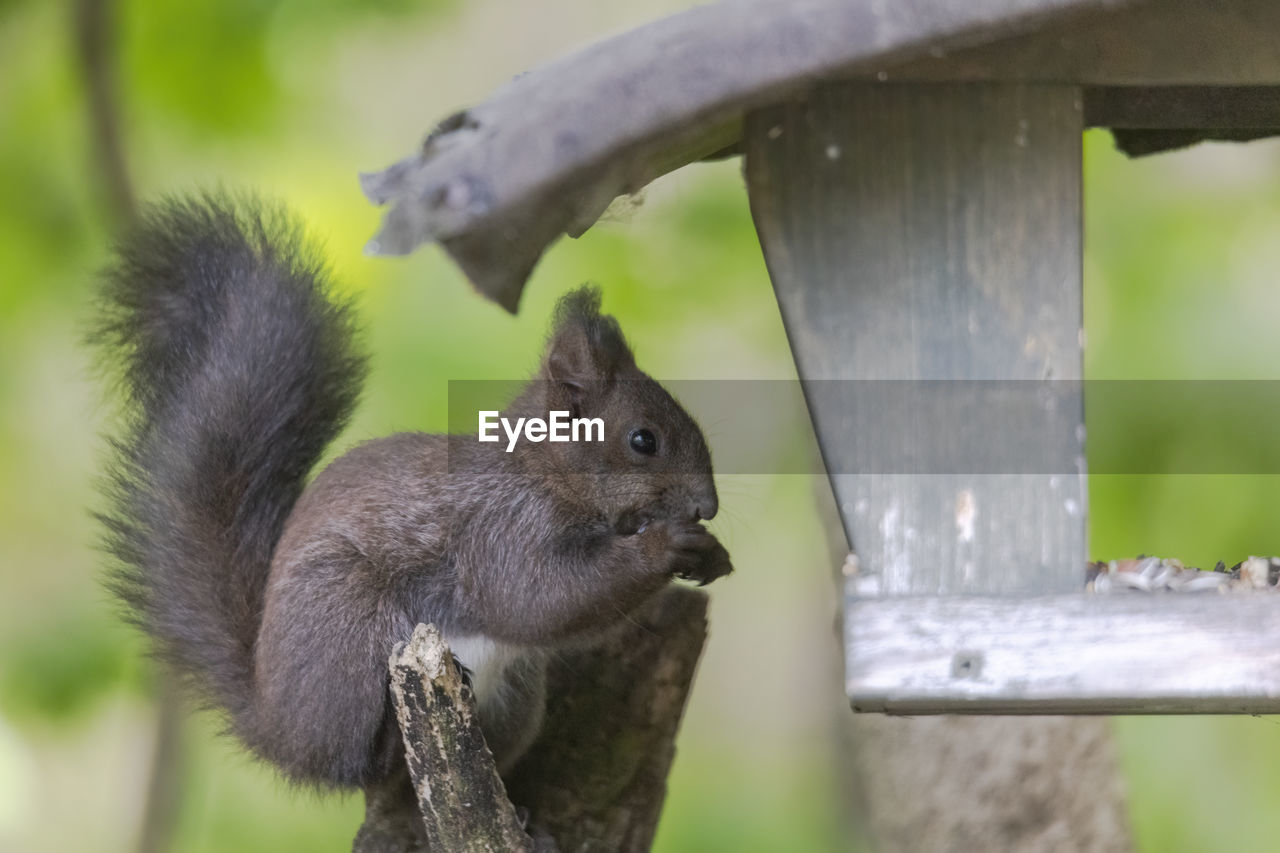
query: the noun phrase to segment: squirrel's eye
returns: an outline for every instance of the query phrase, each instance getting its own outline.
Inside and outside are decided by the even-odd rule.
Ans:
[[[646,429],[635,429],[630,432],[628,439],[631,448],[637,452],[646,455],[652,455],[656,453],[657,449],[657,441],[652,432]]]

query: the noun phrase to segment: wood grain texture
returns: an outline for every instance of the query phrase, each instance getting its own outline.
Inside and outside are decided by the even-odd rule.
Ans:
[[[901,597],[886,599],[851,596],[846,603],[845,639],[848,650],[847,690],[855,709],[903,714],[964,713],[1009,714],[1127,714],[1280,713],[1280,608],[1272,595],[1244,593],[1221,595],[1215,593],[1086,595],[1080,594],[1026,598],[972,597]]]
[[[993,718],[956,715],[900,717],[874,713],[849,714],[846,709],[835,722],[849,836],[865,839],[863,847],[887,853],[918,853],[922,851],[1015,851],[1033,853],[1125,851],[1131,849],[1127,824],[1126,796],[1107,719],[1099,717],[1030,716]],[[832,568],[846,564],[847,547],[831,490],[817,488],[815,498],[827,537]]]
[[[1145,0],[1115,8],[953,51],[943,48],[884,69],[890,81],[1016,80],[1108,86],[1127,85],[1280,85],[1280,5],[1270,0]]]
[[[615,196],[637,190],[659,175],[711,155],[736,150],[747,112],[802,96],[817,81],[857,77],[878,80],[1021,80],[1095,86],[1280,86],[1280,7],[1271,0],[972,0],[902,0],[889,4],[835,0],[727,0],[690,10],[611,38],[519,77],[467,112],[448,118],[420,150],[387,169],[361,177],[365,192],[377,204],[392,204],[370,251],[399,255],[432,240],[440,243],[484,295],[515,311],[525,281],[547,246],[565,232],[575,236],[588,229]]]
[[[408,643],[396,649],[391,660],[391,692],[404,743],[408,769],[425,833],[425,848],[433,853],[474,853],[478,851],[533,851],[533,841],[524,831],[505,790],[480,729],[470,689],[465,684],[435,626],[419,625]]]
[[[991,84],[885,85],[850,83],[818,87],[807,100],[760,111],[748,119],[746,170],[753,214],[798,369],[804,380],[1012,380],[1079,379],[1081,370],[1080,91],[1074,87]],[[848,536],[864,570],[878,576],[886,594],[1033,593],[1076,590],[1085,558],[1082,405],[1078,397],[1055,400],[1045,413],[1073,445],[1053,471],[1078,471],[1074,474],[860,474],[860,436],[851,426],[872,421],[847,395],[812,394],[808,403]],[[949,429],[953,456],[986,451],[990,434],[980,426],[960,419]],[[888,435],[908,458],[919,434],[938,432],[890,421],[874,426],[879,447]],[[1007,442],[1011,442],[1035,439],[1031,431],[1010,428]]]
[[[748,179],[753,211],[802,378],[1079,378],[1079,95],[1073,88],[821,87],[808,102],[755,114],[748,122]],[[842,726],[851,803],[873,850],[1129,850],[1123,800],[1106,721],[1057,717],[990,721],[948,716],[915,719],[856,714]],[[939,478],[935,476],[836,477],[843,526],[879,590],[928,596],[976,590],[1011,593],[1077,588],[1084,546],[1081,478]],[[851,412],[812,410],[828,466],[859,439],[844,431]],[[856,645],[846,653],[848,671],[861,663]],[[1068,405],[1059,414],[1075,420],[1082,412]],[[845,606],[846,625],[861,616]],[[834,542],[838,565],[846,542]]]
[[[801,374],[807,378],[1079,378],[1079,357],[1079,93],[1073,88],[849,87],[820,88],[808,102],[760,112],[747,125],[747,172],[753,210]],[[977,719],[954,716],[909,719],[858,713],[841,726],[850,803],[872,848],[884,851],[1122,851],[1130,849],[1121,787],[1106,721],[1084,718]],[[962,592],[1025,593],[1078,589],[1084,549],[1082,478],[889,476],[862,477],[833,477],[843,507],[830,502],[878,592],[935,596]],[[850,412],[812,412],[829,469],[835,455],[857,447],[857,437],[844,432]],[[860,643],[847,647],[847,673],[863,665]],[[844,607],[843,624],[857,625],[863,613]],[[873,611],[895,599],[855,599]],[[838,564],[847,544],[832,536]],[[1077,419],[1080,409],[1067,406],[1060,416]]]
[[[482,293],[514,312],[527,276],[549,243],[563,233],[578,234],[591,225],[615,196],[637,190],[659,175],[726,148],[740,137],[742,117],[752,109],[799,96],[817,80],[887,68],[889,64],[1053,25],[1079,15],[1102,15],[1121,0],[900,0],[887,4],[839,0],[730,0],[698,7],[625,33],[518,77],[481,104],[447,120],[419,151],[385,170],[361,178],[370,200],[391,206],[370,251],[388,254],[406,253],[425,242],[439,241]]]
[[[500,778],[479,726],[473,696],[452,662],[452,655],[434,626],[418,625],[411,641],[396,648],[391,658],[391,698],[405,746],[405,762],[382,783],[366,790],[366,818],[352,846],[355,853],[431,853],[501,851],[642,853],[650,848],[666,796],[666,780],[675,752],[674,743],[707,633],[707,594],[697,589],[672,585],[594,644],[557,651],[549,666],[546,718],[536,741],[505,780]]]

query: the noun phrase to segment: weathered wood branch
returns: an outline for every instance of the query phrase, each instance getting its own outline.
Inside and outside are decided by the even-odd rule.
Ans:
[[[547,717],[541,735],[508,779],[510,799],[480,732],[472,694],[451,662],[451,654],[434,627],[420,625],[409,643],[397,649],[391,660],[391,695],[406,750],[406,766],[378,787],[366,791],[367,815],[354,844],[355,853],[406,853],[410,851],[644,851],[650,847],[665,795],[665,781],[674,753],[674,740],[706,636],[706,594],[686,587],[671,587],[625,624],[593,646],[556,655],[549,672]]]
[[[399,726],[405,741],[407,763],[426,831],[429,851],[510,850],[533,849],[508,798],[481,731],[470,689],[466,687],[447,646],[433,626],[418,626],[411,641],[392,660],[391,691]]]
[[[104,191],[107,212],[114,225],[122,224],[134,218],[137,207],[121,130],[119,103],[116,89],[118,4],[112,0],[77,0],[73,17],[80,69],[86,92],[87,119],[91,133],[88,140],[89,149]],[[162,849],[167,845],[162,840],[157,847],[144,849]]]

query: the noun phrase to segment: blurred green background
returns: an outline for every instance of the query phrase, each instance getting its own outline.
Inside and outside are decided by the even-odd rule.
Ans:
[[[648,370],[661,378],[791,378],[794,374],[735,162],[687,169],[659,181],[628,211],[553,249],[535,273],[518,320],[478,298],[434,249],[401,260],[369,259],[360,252],[379,218],[357,191],[355,171],[382,167],[411,150],[432,123],[526,69],[596,37],[692,4],[688,1],[490,0],[133,0],[121,4],[105,42],[114,54],[116,112],[130,184],[140,198],[199,185],[254,186],[292,202],[321,236],[344,283],[359,294],[374,360],[364,406],[343,443],[399,429],[443,429],[448,379],[504,379],[524,375],[536,361],[549,308],[562,290],[585,279],[598,280]],[[97,582],[93,480],[113,411],[94,382],[92,358],[79,344],[90,310],[91,283],[116,219],[87,98],[75,24],[86,3],[0,0],[0,727],[0,851],[131,850],[137,840],[156,728],[155,679],[138,638],[121,624]],[[837,602],[808,476],[725,477],[717,529],[735,555],[739,574],[713,588],[712,635],[686,719],[657,846],[661,851],[843,850],[833,731],[844,710],[832,621]],[[1086,138],[1086,375],[1099,378],[1279,378],[1280,148],[1270,143],[1207,147],[1133,163],[1115,154],[1105,133]],[[1255,718],[1168,718],[1117,721],[1138,844],[1150,851],[1272,850],[1280,827],[1280,721]],[[1091,479],[1091,549],[1096,558],[1158,553],[1198,564],[1280,552],[1275,477],[1105,477]],[[178,851],[346,850],[360,818],[360,800],[292,792],[214,733],[217,721],[198,715],[183,726],[176,834]],[[1133,429],[1133,453],[1146,453],[1139,426],[1090,419],[1090,429]]]

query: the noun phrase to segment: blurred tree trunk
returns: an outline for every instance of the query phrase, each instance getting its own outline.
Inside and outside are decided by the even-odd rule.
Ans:
[[[84,90],[90,156],[95,168],[105,202],[108,224],[116,228],[131,219],[136,213],[135,197],[120,129],[115,83],[116,7],[114,0],[76,0],[74,17],[75,41]]]
[[[111,233],[126,226],[138,213],[121,132],[115,78],[117,4],[112,0],[76,0],[72,20],[76,52],[84,93],[89,157],[99,184],[104,219]],[[156,711],[154,745],[137,843],[138,853],[162,853],[171,849],[180,801],[179,792],[183,760],[182,739],[184,709],[175,677],[161,665],[157,667],[154,703]]]

